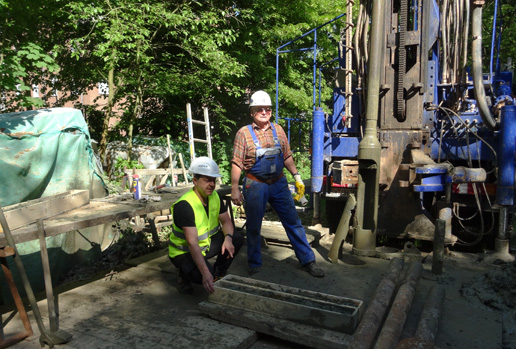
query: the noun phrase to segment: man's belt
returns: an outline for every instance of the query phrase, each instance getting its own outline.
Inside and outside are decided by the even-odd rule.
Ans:
[[[255,181],[262,182],[260,183],[272,184],[276,182],[284,176],[284,174],[282,173],[277,177],[276,178],[268,179],[259,179],[255,176],[253,174],[247,173],[246,172],[246,177]]]

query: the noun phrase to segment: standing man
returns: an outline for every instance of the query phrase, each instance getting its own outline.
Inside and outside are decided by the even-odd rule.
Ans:
[[[179,271],[179,275],[183,281],[180,292],[189,294],[193,292],[192,282],[203,285],[207,292],[214,293],[214,280],[225,275],[233,260],[243,244],[242,234],[234,232],[234,227],[227,209],[215,189],[216,185],[215,181],[217,177],[221,177],[218,165],[211,159],[207,157],[199,157],[192,162],[189,171],[193,176],[193,189],[184,194],[172,207],[173,213],[173,229],[169,239],[169,258]],[[207,261],[214,256],[218,256],[213,266]],[[219,223],[223,229],[219,229]]]
[[[286,180],[283,174],[283,168],[286,167],[296,180],[296,187],[304,193],[304,185],[297,171],[285,133],[281,126],[270,122],[272,107],[270,96],[265,91],[257,91],[252,95],[250,103],[250,112],[254,122],[250,125],[242,127],[237,133],[235,138],[231,172],[232,192],[232,202],[236,205],[241,205],[245,197],[246,222],[249,275],[259,272],[262,264],[261,253],[261,241],[260,232],[267,202],[274,208],[280,219],[300,263],[313,277],[324,277],[324,271],[315,262],[315,255],[307,241],[306,234],[297,213],[293,199]],[[243,183],[243,195],[239,188],[239,181],[242,170],[246,173]]]

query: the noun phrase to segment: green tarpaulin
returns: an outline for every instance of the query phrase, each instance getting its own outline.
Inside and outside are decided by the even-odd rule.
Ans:
[[[92,147],[87,125],[80,110],[68,108],[54,108],[48,109],[5,114],[0,114],[0,205],[4,207],[10,205],[42,197],[65,192],[74,189],[90,189],[90,197],[104,196],[104,191],[102,181],[99,175],[100,171]]]
[[[100,175],[102,170],[93,151],[88,127],[80,110],[69,108],[54,108],[16,113],[0,114],[0,205],[4,207],[26,201],[78,189],[89,190],[91,199],[107,195]],[[92,228],[58,235],[46,238],[54,281],[62,277],[76,265],[86,263],[98,257],[104,243],[113,238],[110,226],[100,226]],[[35,240],[16,245],[36,293],[44,289],[39,242]],[[5,303],[11,302],[8,290],[1,274],[2,294]],[[11,259],[9,263],[22,295],[24,291],[18,279],[14,263]]]

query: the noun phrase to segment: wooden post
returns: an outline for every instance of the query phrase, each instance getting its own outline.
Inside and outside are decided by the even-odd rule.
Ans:
[[[54,297],[53,289],[50,266],[48,252],[46,244],[44,226],[43,219],[37,219],[36,223],[37,225],[40,248],[44,278],[45,288],[47,297],[48,313],[49,319],[50,331],[54,332],[59,329],[59,316],[56,299]]]
[[[186,171],[183,160],[182,154],[180,153],[178,153],[182,169],[184,178],[185,180],[185,184],[189,184],[188,181]]]
[[[172,185],[176,187],[176,183],[174,179],[174,169],[172,157],[172,152],[170,144],[170,137],[167,133],[167,142],[169,155],[169,159],[171,172]]]

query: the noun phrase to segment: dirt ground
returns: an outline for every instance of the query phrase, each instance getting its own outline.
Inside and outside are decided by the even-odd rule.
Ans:
[[[107,257],[105,262],[116,268],[113,273],[103,272],[103,277],[76,274],[69,277],[78,285],[60,289],[61,328],[74,334],[72,342],[55,348],[181,348],[193,346],[200,348],[230,348],[243,347],[236,339],[240,335],[237,327],[205,333],[202,340],[184,331],[207,317],[199,312],[198,304],[208,299],[207,293],[199,286],[195,286],[193,295],[179,294],[175,270],[167,259],[165,249],[143,258],[124,263],[114,262],[114,256]],[[446,293],[435,343],[437,348],[516,348],[516,265],[512,263],[485,263],[485,254],[462,253],[450,251],[445,255],[442,275],[432,274],[432,253],[412,248],[410,252],[423,262],[423,270],[400,339],[409,338],[414,335],[429,289],[436,284],[442,286]],[[391,258],[399,257],[407,260],[404,271],[408,267],[410,258],[401,250],[385,254],[380,258],[361,257],[351,254],[351,245],[345,242],[342,255],[337,264],[327,260],[333,237],[324,226],[310,227],[322,235],[315,249],[317,261],[326,272],[325,278],[314,278],[301,269],[289,245],[278,240],[268,241],[262,250],[264,263],[261,272],[251,276],[255,279],[363,301],[366,308],[370,304],[378,286],[384,276]],[[300,348],[299,344],[277,339],[269,336],[258,335],[247,347],[255,349]],[[230,268],[230,274],[248,277],[245,246]],[[39,348],[37,327],[29,311],[35,335],[12,348]],[[7,336],[20,329],[9,313],[1,315],[5,326],[4,331]],[[46,324],[48,320],[45,310],[46,303],[43,299],[40,306]],[[234,339],[235,345],[222,342],[220,338]],[[282,231],[277,222],[271,222],[274,231]],[[244,223],[237,220],[237,227]]]

